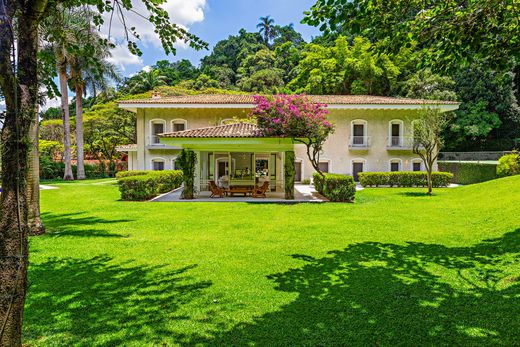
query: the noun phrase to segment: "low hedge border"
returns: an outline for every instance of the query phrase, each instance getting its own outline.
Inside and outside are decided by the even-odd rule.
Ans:
[[[324,173],[324,177],[318,173],[314,173],[313,177],[314,187],[318,192],[331,201],[336,202],[353,202],[355,198],[356,188],[356,184],[352,176],[348,175],[329,173]]]
[[[427,187],[427,176],[426,172],[402,172],[363,172],[358,174],[360,184],[364,187],[377,187],[381,186],[398,187]],[[452,179],[454,174],[447,172],[432,172],[432,181],[433,187],[447,187]]]
[[[181,186],[183,178],[182,171],[176,170],[172,170],[170,171],[127,171],[118,173],[118,183],[121,194],[121,199],[127,201],[141,201],[151,199],[158,195],[166,193]]]
[[[497,165],[493,163],[479,163],[457,162],[439,161],[438,166],[439,170],[449,172],[453,174],[452,183],[463,184],[463,185],[484,182],[498,178],[497,171]]]

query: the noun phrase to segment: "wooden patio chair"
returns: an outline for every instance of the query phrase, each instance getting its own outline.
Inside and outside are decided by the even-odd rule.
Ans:
[[[217,197],[223,198],[224,196],[224,189],[221,188],[216,185],[215,181],[211,181],[213,180],[209,181],[209,188],[211,193],[210,198]]]
[[[268,191],[269,187],[269,182],[267,181],[265,181],[262,186],[258,187],[255,186],[253,189],[252,194],[253,198],[257,198],[261,197],[266,198],[266,192]]]

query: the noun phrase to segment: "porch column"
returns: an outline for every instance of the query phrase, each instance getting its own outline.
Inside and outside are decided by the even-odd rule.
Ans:
[[[194,176],[194,181],[195,193],[197,196],[201,189],[200,188],[201,179],[200,175],[201,167],[201,152],[199,151],[195,151],[196,157],[195,169]]]
[[[294,199],[294,190],[295,168],[295,156],[294,151],[286,151],[284,158],[284,179],[285,199],[290,200]]]

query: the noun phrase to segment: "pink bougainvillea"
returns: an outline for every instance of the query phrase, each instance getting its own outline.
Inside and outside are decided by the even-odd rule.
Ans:
[[[328,136],[334,131],[334,125],[327,120],[328,111],[326,104],[312,102],[306,95],[285,95],[281,94],[270,97],[260,96],[255,96],[254,99],[256,105],[251,112],[250,116],[255,118],[258,126],[266,137],[288,137],[307,146],[307,153],[311,162],[316,170],[321,173],[319,169],[319,154],[322,150],[323,145]]]
[[[256,118],[259,128],[264,132],[265,136],[277,136],[297,138],[322,137],[326,137],[334,130],[334,126],[327,120],[328,110],[326,109],[327,105],[313,102],[305,95],[276,95],[272,97],[258,96],[254,96],[254,100],[256,104],[251,113],[252,117]]]

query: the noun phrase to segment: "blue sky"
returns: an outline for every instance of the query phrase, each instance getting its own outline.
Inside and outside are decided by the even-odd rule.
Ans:
[[[316,36],[320,33],[316,28],[300,24],[304,11],[309,9],[314,4],[316,0],[169,0],[166,6],[173,20],[185,26],[193,33],[210,44],[210,49],[219,41],[231,35],[238,33],[239,29],[244,28],[249,31],[257,31],[256,27],[259,17],[269,15],[274,19],[276,24],[283,25],[293,23],[297,31],[301,32],[306,40],[310,40],[312,36]],[[119,65],[124,75],[128,75],[140,70],[145,66],[153,65],[157,60],[166,59],[173,61],[184,58],[191,60],[194,64],[198,65],[201,58],[210,52],[206,50],[198,51],[185,47],[179,47],[176,56],[166,56],[159,45],[153,33],[149,35],[144,35],[143,40],[139,44],[143,51],[143,56],[139,58],[129,56],[122,47],[114,53],[114,62]],[[135,19],[138,32],[144,23],[140,23],[139,19]],[[141,29],[146,33],[148,29]]]

